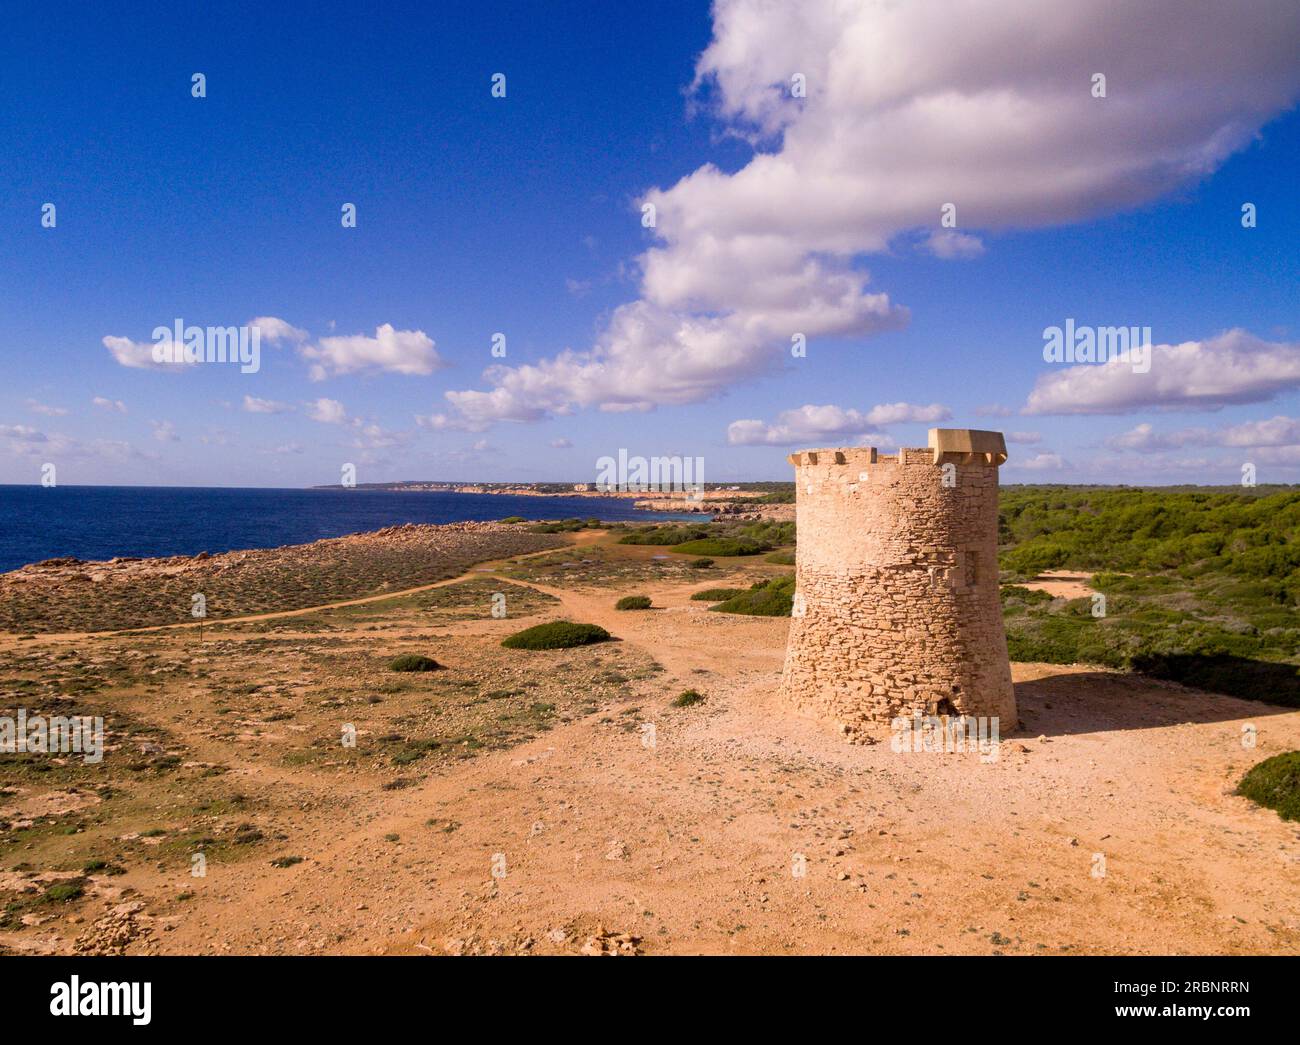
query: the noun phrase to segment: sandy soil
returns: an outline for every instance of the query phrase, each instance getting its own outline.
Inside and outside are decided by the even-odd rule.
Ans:
[[[389,790],[363,786],[373,777],[282,765],[202,734],[172,707],[167,724],[191,745],[190,759],[228,762],[228,779],[265,811],[258,822],[281,830],[303,862],[279,868],[262,858],[212,865],[200,880],[173,864],[143,864],[97,889],[94,905],[0,937],[13,950],[146,951],[172,953],[1300,953],[1300,828],[1231,794],[1243,771],[1266,756],[1300,747],[1300,713],[1083,667],[1014,665],[1023,728],[1003,740],[993,763],[975,755],[893,751],[887,733],[876,746],[848,746],[827,726],[792,715],[776,696],[787,621],[709,613],[689,592],[720,584],[718,576],[624,588],[534,583],[530,587],[557,600],[535,616],[601,623],[615,634],[621,665],[662,665],[617,697],[592,698],[591,708],[520,744],[436,767],[413,786]],[[528,622],[481,617],[439,625],[443,639],[492,641]],[[581,657],[609,656],[613,645],[559,653],[516,653],[537,676],[574,671]],[[613,599],[631,590],[651,594],[658,610],[614,612]],[[670,700],[688,686],[706,695],[704,704],[675,709]],[[63,869],[35,867],[24,872],[48,882]]]
[[[1032,580],[1019,585],[1032,590],[1040,590],[1059,598],[1073,599],[1090,596],[1096,590],[1091,586],[1092,574],[1065,570],[1044,571]]]

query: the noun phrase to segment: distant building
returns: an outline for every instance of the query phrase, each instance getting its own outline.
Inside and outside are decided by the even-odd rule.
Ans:
[[[576,492],[587,492],[590,487],[588,483],[577,483],[573,485],[573,490]]]

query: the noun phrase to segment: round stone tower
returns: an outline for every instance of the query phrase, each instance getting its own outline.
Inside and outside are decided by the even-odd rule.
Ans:
[[[918,713],[999,717],[1001,731],[1009,731],[1018,722],[999,597],[997,553],[998,521],[998,468],[1008,457],[1001,432],[931,428],[928,448],[902,448],[893,456],[868,447],[800,451],[788,458],[795,467],[797,532],[796,593],[782,681],[782,693],[801,710],[835,722],[851,737],[868,725]]]

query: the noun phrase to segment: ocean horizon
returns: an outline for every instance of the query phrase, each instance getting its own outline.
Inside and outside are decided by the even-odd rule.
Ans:
[[[633,507],[631,499],[444,492],[406,492],[328,488],[274,488],[0,485],[0,573],[39,561],[67,556],[92,561],[123,557],[163,557],[294,545],[407,523],[428,524],[498,520],[516,515],[530,520],[598,517],[603,521],[706,520],[709,515],[642,511]]]

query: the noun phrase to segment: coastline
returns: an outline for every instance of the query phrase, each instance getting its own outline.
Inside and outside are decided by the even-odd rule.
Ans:
[[[404,524],[374,531],[269,548],[165,557],[118,556],[107,560],[85,560],[69,557],[43,560],[0,575],[0,633],[29,634],[76,631],[101,632],[192,622],[193,596],[203,595],[210,624],[227,617],[294,609],[445,580],[483,562],[562,547],[568,542],[560,535],[534,532],[509,523],[472,521],[437,524]]]

